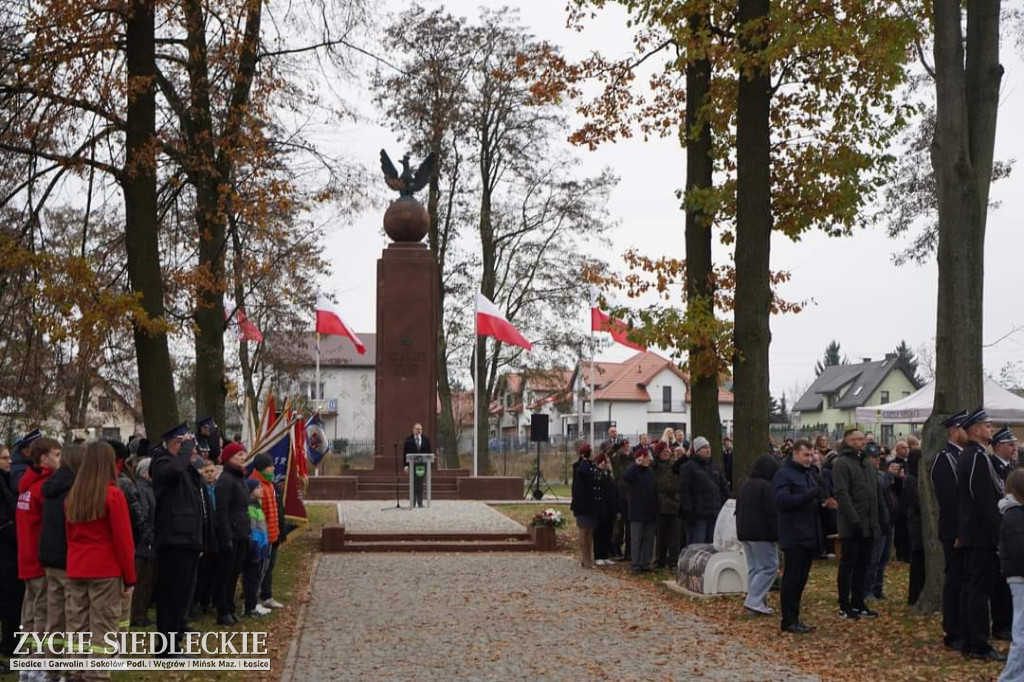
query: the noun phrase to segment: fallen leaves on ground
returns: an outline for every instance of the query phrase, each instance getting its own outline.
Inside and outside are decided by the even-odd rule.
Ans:
[[[715,633],[764,652],[770,658],[819,676],[822,680],[855,681],[884,679],[888,682],[928,680],[995,681],[1002,670],[1003,664],[968,660],[942,646],[941,614],[923,615],[911,614],[907,605],[908,565],[894,560],[888,566],[885,576],[886,601],[869,601],[869,607],[879,612],[879,617],[852,622],[839,619],[837,615],[836,561],[815,561],[801,605],[801,620],[818,628],[811,634],[800,636],[780,633],[778,616],[750,616],[743,606],[743,594],[705,599],[691,598],[668,591],[660,583],[674,579],[674,570],[665,569],[639,576],[630,573],[628,561],[595,570],[621,578],[627,587],[608,594],[609,599],[636,599],[638,590],[646,593],[650,600],[665,600],[678,610],[703,618]],[[568,526],[558,532],[558,549],[567,555],[576,556],[578,533],[571,513]],[[496,505],[497,509],[520,523],[527,523],[535,509],[529,505]],[[779,593],[772,591],[768,603],[779,613]],[[714,657],[717,652],[701,643],[702,652]],[[1005,654],[1006,643],[992,642],[995,647]]]

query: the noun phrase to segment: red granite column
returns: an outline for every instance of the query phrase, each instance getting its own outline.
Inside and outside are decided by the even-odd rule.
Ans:
[[[395,242],[384,250],[377,269],[377,342],[375,429],[376,455],[373,467],[379,471],[393,471],[396,448],[401,459],[404,440],[411,434],[413,422],[420,422],[431,443],[436,443],[437,329],[437,308],[439,300],[437,261],[426,245],[418,242]]]

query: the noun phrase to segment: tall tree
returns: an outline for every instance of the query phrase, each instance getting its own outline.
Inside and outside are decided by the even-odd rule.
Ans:
[[[771,60],[767,55],[771,43],[770,0],[739,0],[737,16],[738,66],[739,75],[736,117],[736,232],[735,254],[736,275],[734,386],[734,443],[736,455],[733,484],[738,488],[763,447],[768,430],[769,414],[763,407],[770,402],[768,357],[771,336],[769,326],[772,298],[770,282],[770,243],[773,230],[770,120],[772,97],[770,76]]]
[[[837,366],[845,364],[849,362],[847,357],[842,355],[840,344],[834,338],[827,346],[824,352],[823,358],[816,363],[815,370],[816,376],[820,376],[827,367]]]
[[[685,19],[685,43],[696,47],[685,61],[686,110],[684,124],[678,137],[686,150],[685,236],[686,256],[685,288],[688,320],[714,320],[715,281],[712,249],[715,215],[706,197],[713,187],[714,151],[709,115],[712,62],[710,53],[711,18],[707,6],[696,5]],[[719,363],[708,363],[708,356],[715,356],[716,348],[708,335],[696,334],[689,337],[687,350],[692,410],[692,436],[703,435],[709,439],[713,453],[720,453],[722,433],[719,406]]]
[[[984,250],[989,191],[993,175],[996,126],[1003,68],[999,60],[1000,0],[975,0],[964,5],[956,0],[934,0],[930,5],[933,39],[936,120],[931,152],[938,202],[938,285],[934,407],[924,429],[924,454],[921,471],[930,471],[932,461],[945,441],[941,421],[966,406],[980,405],[983,399],[983,360],[982,353]],[[926,585],[915,607],[920,612],[934,612],[941,606],[941,589],[944,572],[943,556],[937,530],[937,506],[929,476],[920,476],[926,559]]]

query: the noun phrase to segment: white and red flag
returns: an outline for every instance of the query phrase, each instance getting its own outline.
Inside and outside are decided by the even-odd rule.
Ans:
[[[236,307],[235,303],[225,295],[224,300],[224,310],[225,320],[230,328],[231,327],[239,340],[253,341],[258,343],[263,341],[263,334],[253,322],[248,319],[243,309]]]
[[[349,338],[353,343],[359,354],[365,354],[365,347],[361,340],[343,319],[337,306],[325,297],[322,293],[318,293],[316,305],[316,324],[315,333],[320,334],[326,334],[343,336]]]
[[[476,316],[477,334],[493,337],[505,343],[522,347],[529,351],[532,347],[531,343],[509,322],[492,301],[477,291],[476,305],[477,311]]]
[[[612,317],[600,309],[597,299],[597,291],[596,287],[591,286],[591,313],[592,331],[609,332],[615,342],[638,351],[645,352],[647,348],[628,339],[630,328],[626,322]]]

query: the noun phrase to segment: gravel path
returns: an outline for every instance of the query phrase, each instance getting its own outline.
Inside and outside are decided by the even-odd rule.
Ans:
[[[482,502],[468,501],[433,501],[430,507],[397,510],[393,508],[382,509],[388,503],[380,501],[345,501],[340,503],[340,510],[347,532],[428,532],[432,531],[469,532],[521,532],[526,528]]]
[[[696,618],[676,610],[657,597],[639,598],[651,594],[619,579],[584,569],[567,557],[547,555],[417,555],[356,554],[320,556],[314,578],[313,593],[281,682],[312,680],[593,680],[812,680],[775,660],[766,660],[764,654],[748,652],[737,642]],[[412,589],[419,574],[419,592]]]

